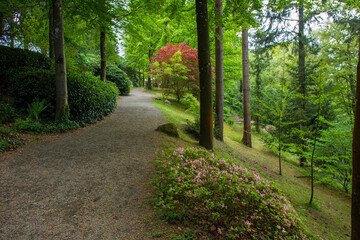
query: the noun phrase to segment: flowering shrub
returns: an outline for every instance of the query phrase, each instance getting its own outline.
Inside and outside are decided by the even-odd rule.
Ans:
[[[153,183],[157,190],[155,205],[169,221],[177,221],[186,220],[206,228],[219,238],[238,239],[303,239],[301,223],[294,209],[288,200],[280,194],[278,190],[261,178],[254,172],[241,167],[230,160],[219,159],[205,150],[193,148],[187,149],[179,148],[169,153],[163,153],[155,163],[159,173],[153,178]]]

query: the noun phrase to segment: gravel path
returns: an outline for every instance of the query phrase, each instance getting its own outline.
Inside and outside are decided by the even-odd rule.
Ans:
[[[147,203],[151,189],[148,184],[151,177],[152,161],[154,157],[154,153],[160,142],[158,132],[153,131],[162,121],[161,112],[151,104],[152,95],[146,93],[140,89],[134,89],[129,97],[122,97],[114,114],[97,124],[73,132],[55,136],[49,136],[42,140],[30,144],[16,151],[0,154],[0,239],[150,239],[151,236],[144,221],[150,213]]]

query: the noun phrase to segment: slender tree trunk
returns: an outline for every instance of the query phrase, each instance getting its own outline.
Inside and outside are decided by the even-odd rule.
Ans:
[[[145,87],[145,75],[143,72],[142,77],[142,87]]]
[[[63,13],[62,0],[53,0],[54,20],[54,32],[55,54],[55,60],[56,82],[56,119],[59,120],[64,117],[64,112],[67,110],[68,106],[67,83],[66,76],[65,49],[64,44],[64,30]]]
[[[281,133],[282,129],[281,128],[281,119],[280,117],[279,126],[279,131],[278,142],[279,140],[278,150],[279,154],[278,152],[279,168],[279,175],[282,175],[282,171],[281,158],[281,149],[282,151],[281,144],[281,140],[282,142],[281,135],[282,137]]]
[[[314,192],[314,175],[313,162],[316,146],[317,141],[318,127],[318,122],[316,125],[315,138],[314,138],[312,154],[311,159],[311,194],[309,204],[311,204],[313,200]]]
[[[200,77],[200,145],[205,147],[207,149],[213,149],[213,119],[212,96],[212,85],[211,76],[212,78],[211,70],[210,53],[209,32],[208,21],[207,0],[196,0],[197,34],[198,32],[198,57]]]
[[[219,140],[223,141],[223,134],[224,112],[224,91],[223,68],[223,29],[222,24],[216,28],[215,35],[215,48],[216,68],[215,66],[216,72],[216,114],[215,125],[218,129],[218,136],[216,136]],[[223,7],[222,9],[223,4],[222,0],[215,0],[215,9],[216,19],[221,20],[223,13]]]
[[[100,80],[105,82],[106,80],[106,38],[105,27],[101,27],[100,38],[100,43],[101,61],[100,78]]]
[[[298,62],[299,72],[299,76],[300,92],[302,96],[301,101],[301,108],[304,115],[306,110],[305,107],[306,84],[305,63],[305,49],[304,42],[305,44],[304,33],[304,10],[303,1],[301,0],[299,2],[299,31],[298,35],[299,41],[299,57]],[[304,166],[306,161],[305,155],[304,157],[302,152],[299,160],[300,162],[300,166]],[[302,151],[306,150],[305,149],[305,140],[300,140],[300,143]],[[300,129],[304,129],[306,123],[302,122],[300,126]]]
[[[49,0],[49,56],[51,59],[55,59],[55,55],[54,38],[54,20],[53,9],[53,5],[52,0]]]
[[[147,89],[150,89],[148,90],[152,89],[151,80],[150,76],[148,76],[147,83]],[[151,64],[151,60],[152,52],[150,48],[148,54],[149,61]]]
[[[353,135],[352,154],[352,165],[353,169],[352,180],[352,197],[351,220],[351,224],[352,228],[351,237],[352,240],[356,240],[360,239],[360,34],[359,36],[359,56],[357,68],[356,98],[356,102],[355,115]]]
[[[250,101],[250,95],[249,74],[249,69],[248,48],[248,29],[243,29],[242,32],[242,51],[243,83],[243,104],[244,126],[243,137],[242,141],[246,146],[251,147],[252,147],[251,136],[251,122]]]
[[[279,160],[279,175],[282,175],[281,153],[282,147],[281,143],[282,139],[282,121],[283,103],[283,84],[281,84],[280,104],[279,120],[278,125],[278,129],[279,133],[278,138],[278,146],[279,156],[278,154]]]
[[[255,123],[256,131],[259,132],[260,132],[260,115],[259,117],[260,111],[260,80],[260,75],[261,71],[260,60],[258,54],[256,54],[257,61],[256,68],[256,81],[255,79],[256,85],[256,93],[257,97],[256,104],[256,111],[257,113],[255,117]]]

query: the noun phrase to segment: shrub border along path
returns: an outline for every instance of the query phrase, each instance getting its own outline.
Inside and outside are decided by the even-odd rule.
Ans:
[[[149,199],[151,172],[154,154],[160,143],[159,133],[154,131],[158,125],[162,124],[161,112],[150,103],[153,96],[139,89],[134,89],[130,95],[122,98],[115,113],[101,122],[83,129],[61,135],[47,137],[43,140],[29,144],[17,151],[0,154],[0,239],[150,239],[151,235],[144,222],[151,212],[145,202]]]

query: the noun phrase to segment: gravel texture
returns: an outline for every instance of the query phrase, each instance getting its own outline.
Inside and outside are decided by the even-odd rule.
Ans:
[[[69,133],[46,137],[42,140],[31,143],[16,151],[0,154],[0,239],[151,239],[151,235],[144,219],[149,218],[151,212],[148,205],[149,195],[151,188],[148,184],[151,178],[154,153],[159,146],[160,142],[159,132],[153,131],[162,123],[161,112],[151,104],[152,95],[146,93],[140,89],[134,89],[129,96],[120,98],[116,112],[99,123]]]

